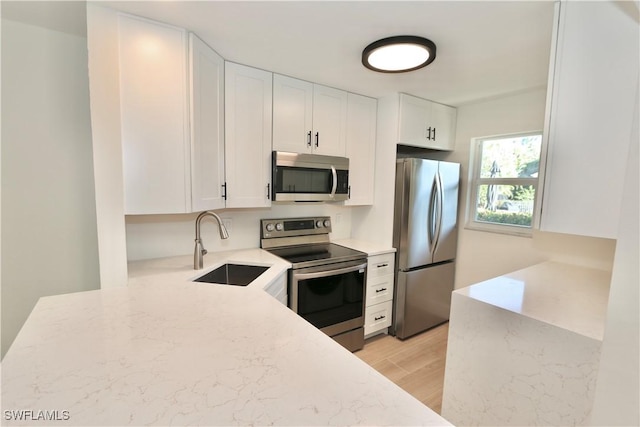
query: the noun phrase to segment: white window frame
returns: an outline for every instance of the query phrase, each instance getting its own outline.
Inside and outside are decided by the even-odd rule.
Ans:
[[[528,132],[514,133],[475,138],[471,139],[471,144],[469,168],[469,188],[467,192],[466,220],[465,229],[484,231],[527,237],[531,237],[536,221],[538,213],[537,207],[542,193],[540,186],[543,171],[540,167],[537,178],[480,178],[482,156],[481,147],[483,142],[493,140],[541,135],[544,143],[543,131],[530,131]],[[478,194],[478,190],[481,185],[511,185],[534,186],[535,194],[531,222],[531,226],[526,226],[511,224],[490,223],[476,220],[476,214]],[[544,156],[543,151],[545,147],[542,142],[540,156],[540,166]]]

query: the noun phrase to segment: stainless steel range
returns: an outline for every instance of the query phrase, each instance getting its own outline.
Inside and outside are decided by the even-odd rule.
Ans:
[[[367,260],[367,254],[329,242],[331,222],[329,217],[305,217],[307,218],[261,219],[261,247],[291,263],[293,268],[289,271],[288,282],[289,308],[351,351],[361,349],[364,344],[364,318]]]

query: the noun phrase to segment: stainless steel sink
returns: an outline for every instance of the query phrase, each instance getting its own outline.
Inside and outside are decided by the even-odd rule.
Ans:
[[[206,274],[195,279],[192,281],[216,284],[242,286],[246,286],[252,282],[268,269],[268,267],[260,266],[236,264],[224,264],[219,267],[211,271]]]

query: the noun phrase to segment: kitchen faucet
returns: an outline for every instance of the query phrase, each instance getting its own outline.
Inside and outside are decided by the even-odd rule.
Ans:
[[[194,269],[198,270],[203,268],[203,256],[207,254],[207,250],[203,248],[200,232],[200,224],[202,219],[206,216],[211,216],[216,219],[219,229],[221,239],[227,239],[229,236],[228,232],[221,219],[216,213],[209,211],[204,211],[198,215],[195,225],[195,234],[196,232],[195,240],[194,263]]]

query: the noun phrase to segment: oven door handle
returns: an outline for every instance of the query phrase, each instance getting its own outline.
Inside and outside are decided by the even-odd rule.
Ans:
[[[349,267],[318,272],[310,273],[293,273],[294,278],[297,280],[304,280],[323,277],[328,277],[347,273],[355,271],[366,268],[367,263],[363,263],[356,266]]]

